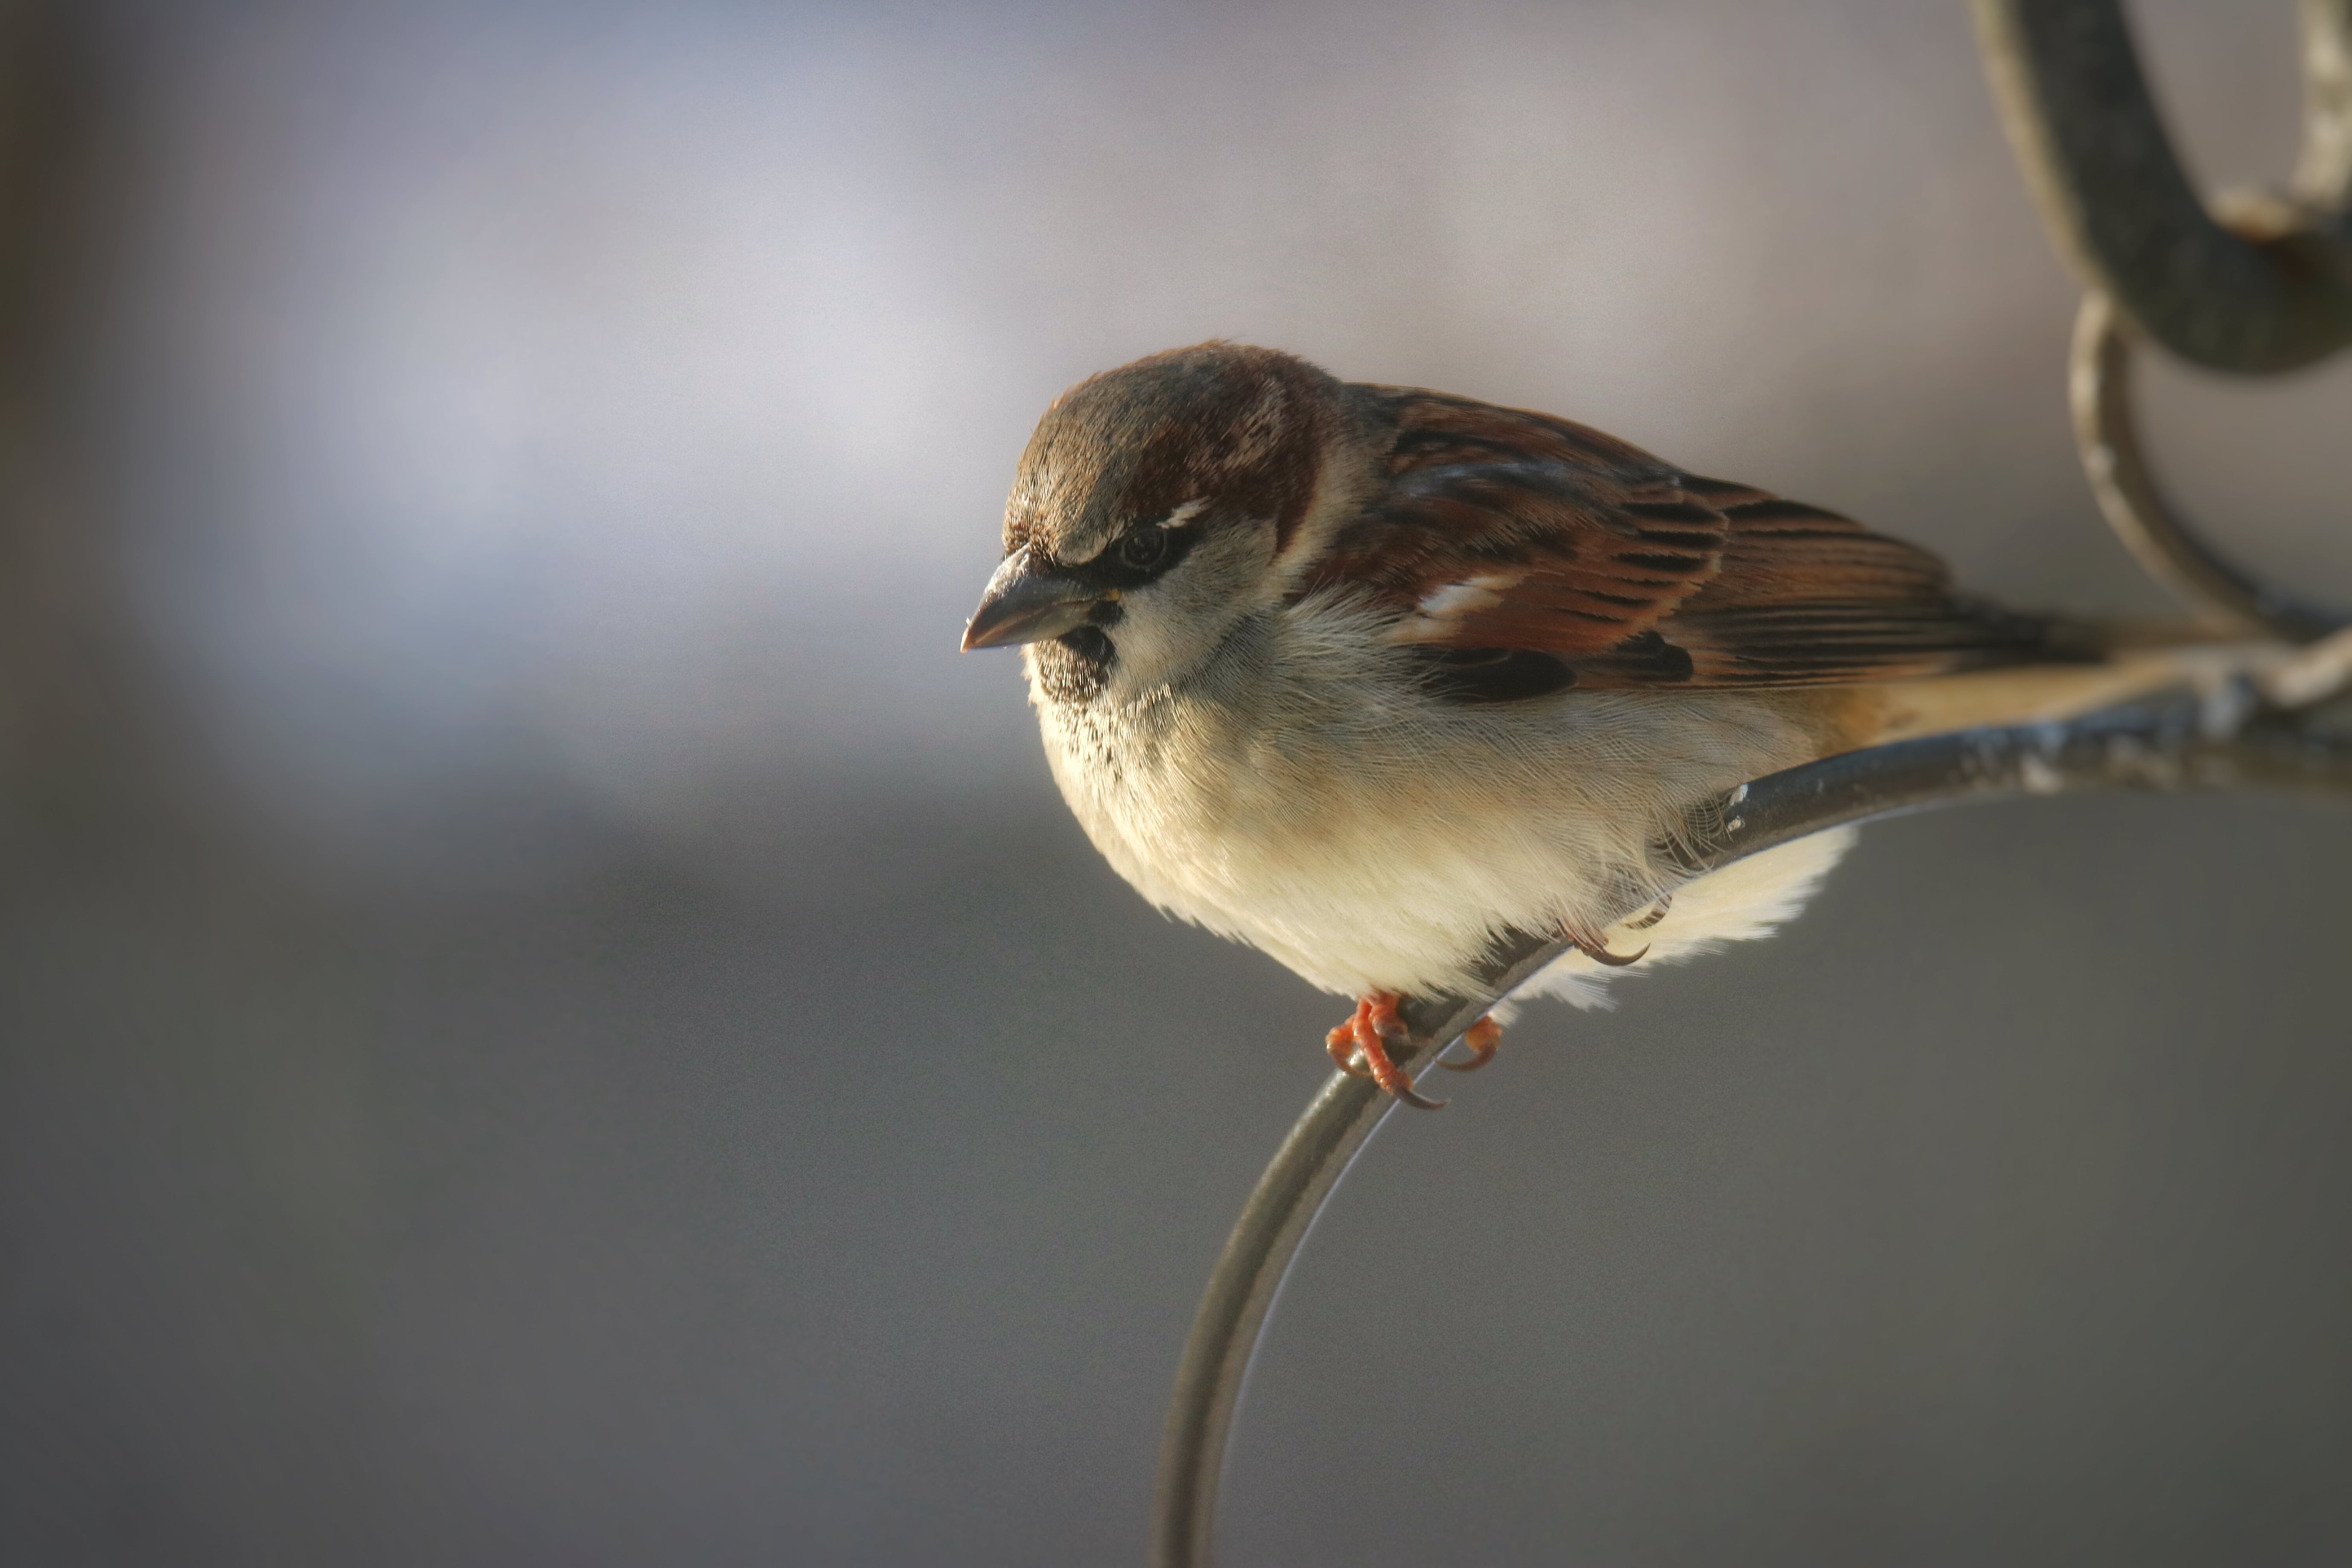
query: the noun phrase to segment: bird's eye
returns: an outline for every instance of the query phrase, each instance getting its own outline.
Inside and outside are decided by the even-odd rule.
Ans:
[[[1115,554],[1119,565],[1130,571],[1148,572],[1158,566],[1169,553],[1170,542],[1167,531],[1155,524],[1148,524],[1129,531],[1115,545]]]

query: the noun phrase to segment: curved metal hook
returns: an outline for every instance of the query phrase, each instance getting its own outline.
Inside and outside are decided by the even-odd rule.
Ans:
[[[2150,574],[2219,621],[2309,642],[2352,623],[2352,616],[2265,585],[2206,542],[2156,484],[2136,433],[2128,372],[2136,341],[2150,337],[2190,362],[2226,371],[2268,374],[2312,363],[2352,340],[2352,0],[2300,0],[2305,89],[2304,147],[2286,195],[2243,191],[2218,197],[2210,212],[2183,174],[2150,95],[2117,0],[1977,0],[1976,12],[1989,74],[2012,143],[2050,227],[2087,286],[2069,358],[2069,397],[2079,458],[2104,517]]]
[[[2302,152],[2289,188],[2295,200],[2314,211],[2334,215],[2336,237],[2352,239],[2352,0],[2300,0],[2301,42],[2305,78],[2305,122]]]
[[[2095,788],[2298,787],[2352,796],[2352,734],[2262,709],[2252,689],[2238,689],[2222,701],[2195,692],[2056,723],[1933,736],[1833,757],[1755,781],[1693,814],[1689,843],[1706,846],[1675,857],[1695,876],[1832,826],[1921,808]],[[1286,1273],[1327,1198],[1396,1102],[1368,1079],[1337,1073],[1316,1096],[1260,1179],[1221,1253],[1192,1326],[1171,1396],[1154,1500],[1150,1561],[1155,1568],[1205,1568],[1213,1560],[1214,1511],[1230,1428],[1250,1362]],[[1421,1071],[1510,993],[1574,945],[1564,939],[1517,936],[1488,963],[1477,994],[1409,1002],[1403,1009],[1412,1037],[1391,1047],[1399,1064]]]
[[[1975,0],[1988,71],[2008,132],[2047,222],[2088,289],[2107,295],[2139,330],[2185,359],[2217,370],[2273,373],[2314,363],[2352,342],[2352,237],[2342,211],[2352,175],[2352,0],[2303,0],[2306,92],[2305,144],[2294,195],[2322,219],[2299,231],[2250,238],[2215,221],[2183,173],[2149,91],[2117,0]]]
[[[2053,227],[2071,249],[2092,290],[2077,326],[2071,384],[2079,447],[2104,510],[2143,563],[2164,582],[2230,616],[2304,642],[2345,626],[2347,618],[2270,590],[2207,547],[2165,501],[2147,470],[2130,419],[2127,321],[2195,363],[2261,373],[2311,363],[2352,339],[2352,0],[2304,0],[2306,140],[2293,187],[2297,226],[2273,226],[2246,238],[2210,217],[2179,167],[2142,78],[2116,0],[1976,0],[1984,51],[2011,136]],[[2352,796],[2352,734],[2336,703],[2306,714],[2263,709],[2260,689],[2242,681],[2224,693],[2189,693],[2058,723],[1935,736],[1831,758],[1745,785],[1696,815],[1682,863],[1694,876],[1828,827],[1923,807],[2100,787],[2301,787]],[[1163,1438],[1150,1542],[1154,1568],[1205,1568],[1212,1559],[1215,1502],[1232,1418],[1266,1315],[1318,1211],[1395,1102],[1370,1080],[1339,1073],[1320,1091],[1261,1178],[1220,1257],[1187,1340]],[[1521,935],[1494,954],[1478,995],[1409,1003],[1402,1011],[1413,1036],[1391,1048],[1398,1064],[1417,1071],[1571,944]],[[2311,697],[2352,673],[2352,654],[2333,644],[2302,657],[2322,663]]]
[[[2206,542],[2168,500],[2152,475],[2137,433],[2128,377],[2134,342],[2109,297],[2095,291],[2086,294],[2076,319],[2069,363],[2068,394],[2078,455],[2103,515],[2144,568],[2193,605],[2210,608],[2244,629],[2264,630],[2290,641],[2309,642],[2352,624],[2352,616],[2300,599],[2241,570]]]

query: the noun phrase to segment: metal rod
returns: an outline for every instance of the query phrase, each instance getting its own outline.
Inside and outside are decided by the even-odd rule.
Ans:
[[[2316,215],[2332,215],[2339,237],[2344,235],[2347,205],[2352,205],[2352,0],[2300,0],[2300,23],[2305,79],[2304,138],[2301,154],[2290,187],[2297,201]]]
[[[1692,814],[1692,848],[1675,858],[1694,876],[1828,828],[1919,809],[2098,789],[2294,788],[2352,797],[2352,737],[2335,706],[2286,714],[2263,709],[2251,687],[2238,681],[2209,693],[2186,692],[2060,722],[1937,735],[1832,757],[1759,779]],[[1215,1509],[1229,1433],[1247,1371],[1284,1277],[1318,1215],[1360,1150],[1395,1104],[1368,1079],[1336,1073],[1305,1110],[1254,1190],[1220,1257],[1193,1321],[1172,1394],[1155,1496],[1150,1561],[1155,1568],[1206,1568],[1213,1561]],[[1407,1004],[1413,1039],[1396,1057],[1420,1071],[1502,999],[1568,950],[1567,942],[1519,933],[1507,939],[1472,994]]]
[[[2088,289],[2108,295],[2139,331],[2190,362],[2227,372],[2272,373],[2314,363],[2352,341],[2352,258],[2334,224],[2263,238],[2246,238],[2216,222],[2188,181],[2152,100],[2117,0],[1976,0],[1975,10],[1987,68],[2007,131],[2050,227]],[[2346,173],[2347,95],[2338,67],[2319,57],[2345,37],[2344,0],[2306,0],[2306,193],[2341,197]]]
[[[2078,455],[2103,516],[2144,568],[2191,605],[2206,609],[2240,627],[2266,631],[2290,641],[2311,641],[2352,623],[2352,616],[2286,593],[2242,570],[2209,544],[2167,497],[2150,471],[2137,429],[2129,377],[2133,349],[2127,331],[2106,296],[2095,291],[2085,295],[2076,321],[2069,362],[2068,394]]]
[[[1165,1426],[1153,1510],[1151,1563],[1170,1568],[1211,1563],[1215,1508],[1226,1443],[1244,1379],[1283,1279],[1323,1205],[1367,1141],[1397,1103],[1367,1079],[1335,1072],[1289,1133],[1257,1184],[1221,1252],[1190,1330]],[[1400,1065],[1416,1069],[1435,1059],[1434,1044],[1454,1042],[1492,1006],[1563,951],[1549,941],[1517,935],[1489,965],[1493,991],[1467,998],[1408,999],[1402,1010],[1412,1037],[1390,1053]]]
[[[2091,289],[2075,336],[2070,386],[2079,447],[2103,510],[2145,566],[2169,585],[2231,619],[2305,642],[2345,627],[2347,617],[2268,588],[2203,543],[2157,488],[2136,437],[2126,384],[2132,328],[2201,365],[2263,373],[2310,363],[2352,340],[2352,0],[2302,0],[2305,79],[2305,147],[2291,191],[2232,232],[2209,216],[2180,168],[2150,97],[2116,0],[1975,0],[1984,54],[2007,127],[2049,222]],[[1918,809],[2095,789],[2293,788],[2352,798],[2352,705],[2338,697],[2313,708],[2265,708],[2261,689],[2244,679],[2054,723],[1944,734],[1836,756],[1758,780],[1694,812],[1677,864],[1694,877],[1829,827]],[[1318,1094],[1260,1180],[1221,1255],[1186,1342],[1165,1431],[1151,1530],[1153,1568],[1207,1568],[1228,1436],[1246,1373],[1281,1283],[1315,1217],[1393,1102],[1368,1080],[1339,1073]],[[1393,1054],[1416,1073],[1502,999],[1569,949],[1564,941],[1512,932],[1489,962],[1474,994],[1407,1004],[1412,1038]],[[2303,656],[2331,692],[2352,668],[2341,639]]]

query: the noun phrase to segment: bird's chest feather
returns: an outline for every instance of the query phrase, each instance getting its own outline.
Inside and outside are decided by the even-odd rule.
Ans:
[[[1038,703],[1049,759],[1066,797],[1097,847],[1145,897],[1172,913],[1259,945],[1317,984],[1339,991],[1431,988],[1459,976],[1498,928],[1603,924],[1660,889],[1654,847],[1690,803],[1812,752],[1811,742],[1769,706],[1749,699],[1580,696],[1466,710],[1428,695],[1392,649],[1336,620],[1277,620],[1235,657],[1184,682],[1123,693],[1114,681],[1085,701],[1055,700],[1040,680]]]

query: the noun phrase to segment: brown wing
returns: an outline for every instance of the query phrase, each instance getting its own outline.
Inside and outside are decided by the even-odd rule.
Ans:
[[[1465,680],[1465,696],[1517,696],[1572,684],[1588,688],[1780,686],[1897,679],[2054,657],[2047,626],[1956,596],[1937,558],[1835,514],[1747,487],[1692,477],[1612,437],[1569,421],[1411,389],[1370,388],[1396,415],[1391,489],[1380,503],[1344,527],[1304,589],[1353,584],[1403,611],[1398,640],[1427,647],[1450,669],[1491,673]]]

